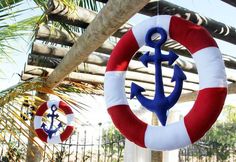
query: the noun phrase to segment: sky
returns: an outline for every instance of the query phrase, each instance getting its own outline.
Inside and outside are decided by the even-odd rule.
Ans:
[[[167,0],[176,4],[191,10],[199,13],[204,16],[211,18],[232,26],[236,27],[235,16],[231,16],[236,14],[236,9],[225,3],[221,1],[211,0]],[[8,87],[17,83],[20,79],[19,75],[23,69],[25,63],[27,59],[27,53],[29,52],[29,48],[27,42],[23,41],[18,42],[11,42],[14,47],[19,49],[22,52],[14,52],[13,50],[12,59],[15,60],[10,62],[7,60],[2,60],[0,67],[1,71],[5,71],[5,74],[0,74],[0,91]],[[235,50],[236,52],[236,46],[229,43],[226,43],[222,41],[216,40],[222,52],[236,57]],[[146,16],[141,16],[140,14],[136,14],[129,22],[134,25],[138,23],[147,18]],[[191,108],[193,102],[189,102],[191,103],[180,104],[176,106],[176,110],[184,111],[182,112],[185,113],[190,109],[182,109],[182,107],[187,107]],[[31,10],[26,12],[26,14],[22,15],[21,19],[27,18],[28,15],[35,15],[40,14],[40,11]],[[234,95],[229,95],[227,99],[227,104],[235,104],[234,100],[236,96]],[[27,7],[27,5],[33,6],[32,1],[27,1],[23,7]],[[102,106],[104,106],[103,100],[102,103],[98,103]],[[101,116],[101,120],[104,118]]]

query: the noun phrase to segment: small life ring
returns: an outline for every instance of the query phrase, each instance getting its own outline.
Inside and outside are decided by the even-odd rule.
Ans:
[[[60,143],[64,141],[70,137],[73,132],[74,128],[73,123],[74,119],[74,115],[72,110],[65,102],[56,100],[51,100],[46,102],[45,102],[39,106],[39,107],[36,112],[34,119],[34,128],[37,135],[43,142],[54,144]],[[58,108],[63,111],[66,116],[67,120],[66,127],[63,132],[59,135],[53,135],[50,139],[49,136],[42,127],[42,120],[44,113],[48,110],[46,109],[53,107],[51,106],[56,106],[54,107]]]
[[[216,120],[222,109],[227,93],[227,82],[224,64],[221,53],[215,41],[207,31],[202,27],[194,24],[179,17],[166,15],[158,15],[148,19],[135,26],[124,35],[117,44],[112,53],[108,62],[105,75],[104,90],[105,101],[110,115],[114,124],[126,138],[138,145],[144,147],[154,150],[171,150],[181,148],[193,143],[202,137],[210,128]],[[137,50],[145,44],[145,36],[148,30],[154,27],[162,27],[167,33],[168,37],[178,42],[187,48],[190,52],[196,64],[199,77],[199,86],[200,86],[197,98],[191,110],[182,120],[168,125],[164,127],[148,125],[136,117],[131,110],[128,104],[125,92],[125,74],[131,59]]]

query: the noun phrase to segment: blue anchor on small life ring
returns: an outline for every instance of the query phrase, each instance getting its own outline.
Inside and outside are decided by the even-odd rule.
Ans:
[[[58,109],[56,105],[52,105],[51,108],[52,114],[48,113],[50,114],[47,114],[47,117],[52,119],[51,120],[51,121],[49,129],[46,128],[46,124],[44,123],[42,123],[42,126],[41,126],[46,133],[47,133],[49,138],[51,139],[53,134],[57,132],[62,126],[62,123],[60,122],[57,127],[58,128],[53,129],[54,123],[54,119],[59,117],[58,113],[57,115],[56,113],[57,109]]]
[[[134,83],[131,84],[131,94],[130,96],[131,100],[135,96],[139,101],[142,105],[144,107],[150,111],[154,112],[157,116],[162,125],[164,126],[166,125],[167,117],[168,110],[175,105],[179,98],[181,94],[183,85],[183,80],[186,80],[186,77],[182,70],[178,65],[174,65],[174,74],[173,74],[171,82],[175,82],[175,86],[173,92],[167,97],[165,96],[163,84],[162,75],[161,62],[166,61],[168,61],[169,66],[173,64],[178,57],[173,51],[169,51],[169,55],[165,55],[161,53],[161,47],[165,42],[167,40],[167,36],[166,32],[163,28],[158,27],[152,28],[147,32],[145,39],[147,45],[155,49],[155,54],[150,56],[149,52],[148,52],[140,57],[139,59],[147,68],[148,64],[153,62],[155,65],[155,92],[154,99],[152,100],[145,97],[140,93],[145,91],[145,89]],[[152,40],[152,35],[156,33],[158,33],[162,36],[160,40],[156,42]]]

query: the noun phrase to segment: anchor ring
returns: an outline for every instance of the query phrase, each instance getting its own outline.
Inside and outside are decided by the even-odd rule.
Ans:
[[[104,83],[104,91],[105,101],[110,115],[114,124],[125,137],[139,146],[161,151],[181,148],[193,143],[202,137],[210,128],[216,120],[222,109],[227,93],[227,82],[224,64],[221,53],[215,41],[209,33],[204,28],[176,16],[162,15],[158,15],[148,19],[135,26],[124,35],[117,44],[113,51],[107,64]],[[197,98],[191,110],[182,120],[168,125],[164,127],[160,126],[152,126],[138,119],[131,110],[126,97],[125,88],[125,74],[131,59],[137,50],[145,44],[145,36],[148,30],[154,27],[162,27],[167,33],[168,37],[178,42],[188,49],[195,61],[199,77],[199,90]]]
[[[34,119],[34,129],[38,137],[44,142],[54,144],[60,143],[64,141],[70,137],[73,132],[74,128],[73,123],[74,119],[74,115],[72,110],[65,102],[57,100],[50,100],[46,102],[45,102],[39,106],[39,107],[36,112]],[[62,110],[63,112],[66,116],[67,120],[66,127],[62,133],[58,135],[53,135],[50,139],[49,136],[43,129],[42,126],[42,119],[44,114],[48,109],[54,106],[55,106],[57,110],[58,109]]]

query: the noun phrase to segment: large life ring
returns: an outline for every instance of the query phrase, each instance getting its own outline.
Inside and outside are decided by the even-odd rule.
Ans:
[[[169,150],[181,148],[193,143],[202,137],[210,128],[216,120],[222,109],[227,93],[227,82],[224,64],[221,53],[215,41],[207,31],[202,27],[194,24],[179,17],[166,15],[158,15],[148,19],[135,26],[124,35],[117,44],[112,53],[108,62],[105,75],[104,88],[105,101],[110,115],[114,124],[125,137],[139,146],[149,148],[153,150]],[[162,27],[167,33],[169,38],[175,40],[187,48],[190,52],[196,64],[199,76],[199,84],[200,86],[197,98],[190,112],[185,116],[183,120],[170,124],[164,127],[148,125],[136,117],[131,110],[128,104],[124,88],[125,80],[125,74],[130,61],[137,50],[145,44],[145,36],[148,30],[154,27]]]
[[[72,110],[65,102],[57,100],[50,100],[46,102],[45,102],[39,106],[39,107],[36,112],[34,119],[34,128],[36,133],[40,140],[41,140],[44,142],[53,144],[57,144],[62,142],[69,138],[72,134],[74,129],[73,123],[74,119],[74,115]],[[49,137],[47,133],[43,130],[42,125],[42,119],[44,114],[47,110],[47,109],[52,107],[53,105],[62,110],[63,112],[66,116],[67,120],[66,127],[63,132],[59,135],[55,135],[50,138]]]

